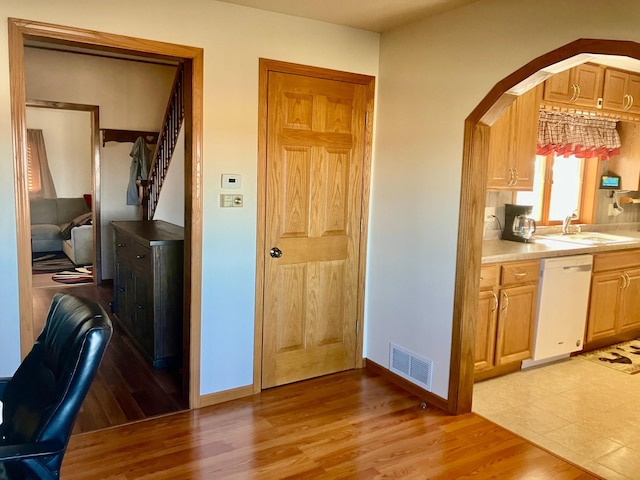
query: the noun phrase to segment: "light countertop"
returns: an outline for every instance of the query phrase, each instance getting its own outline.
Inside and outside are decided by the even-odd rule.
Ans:
[[[509,261],[537,259],[582,254],[590,254],[611,251],[640,248],[640,230],[615,230],[607,233],[633,238],[636,240],[628,243],[583,245],[560,241],[538,238],[532,243],[525,243],[503,240],[483,240],[482,264],[486,264]]]

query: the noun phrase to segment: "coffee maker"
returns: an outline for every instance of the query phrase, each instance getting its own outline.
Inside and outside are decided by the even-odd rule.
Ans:
[[[507,240],[527,243],[532,241],[530,237],[535,230],[535,221],[530,218],[533,207],[525,205],[505,204],[505,223],[502,234],[502,239]],[[519,217],[521,221],[523,217],[533,225],[533,230],[528,232],[528,236],[524,236],[514,231],[514,220]]]

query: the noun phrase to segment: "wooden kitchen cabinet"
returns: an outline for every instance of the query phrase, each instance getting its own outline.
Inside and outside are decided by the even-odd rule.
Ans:
[[[621,145],[620,155],[616,155],[609,160],[608,171],[609,174],[618,175],[621,177],[621,190],[627,190],[636,191],[640,190],[640,124],[633,122],[619,121],[616,127],[620,137]]]
[[[602,108],[608,110],[623,112],[640,113],[640,75],[608,68],[605,72],[604,80]]]
[[[632,338],[640,334],[640,250],[625,251],[605,253],[594,255],[594,265],[591,286],[591,291],[586,338],[586,347],[594,346],[599,347],[607,344]]]
[[[183,228],[161,221],[120,221],[111,223],[114,230],[114,311],[120,324],[132,342],[156,369],[181,364],[183,313]]]
[[[489,155],[487,188],[494,190],[524,191],[533,189],[533,180],[535,164],[539,111],[542,95],[542,86],[540,85],[517,97],[512,103],[490,128],[489,135]]]
[[[495,352],[495,364],[500,365],[525,360],[532,356],[538,283],[502,289],[500,293],[497,336]]]
[[[554,75],[545,81],[543,100],[547,101],[556,102],[586,107],[598,108],[598,101],[602,94],[604,79],[604,67],[593,64],[585,63],[559,73]]]
[[[476,320],[475,363],[475,372],[492,369],[495,364],[495,349],[496,333],[498,313],[498,291],[500,268],[498,264],[482,266],[481,271],[479,301]]]
[[[533,344],[537,299],[539,268],[539,261],[535,260],[482,266],[481,278],[491,277],[490,269],[500,269],[499,281],[496,274],[493,285],[481,282],[476,324],[475,361],[476,380],[489,378],[509,371],[519,369],[520,362],[531,357]]]

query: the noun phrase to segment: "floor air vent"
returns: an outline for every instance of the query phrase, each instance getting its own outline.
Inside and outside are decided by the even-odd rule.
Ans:
[[[390,369],[395,373],[400,375],[408,380],[421,386],[431,392],[431,382],[433,363],[431,360],[419,357],[413,353],[394,344],[390,344]]]

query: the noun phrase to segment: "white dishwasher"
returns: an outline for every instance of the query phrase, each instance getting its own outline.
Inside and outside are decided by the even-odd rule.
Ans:
[[[572,256],[551,258],[541,260],[535,338],[532,361],[527,365],[523,361],[523,368],[550,358],[567,356],[572,352],[582,350],[587,318],[591,274],[593,259],[592,255],[576,255]]]

